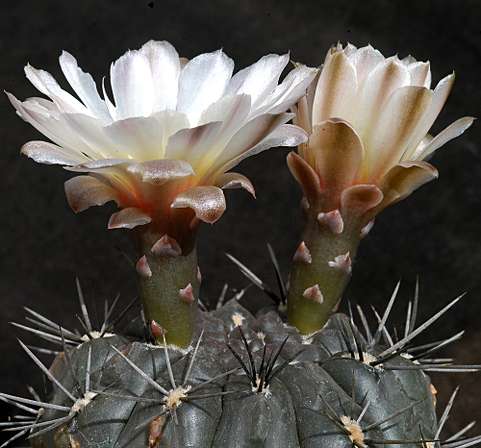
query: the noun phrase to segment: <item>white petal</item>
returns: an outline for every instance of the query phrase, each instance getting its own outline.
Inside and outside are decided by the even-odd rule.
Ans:
[[[372,132],[371,140],[365,143],[366,161],[369,167],[369,183],[377,184],[388,170],[399,162],[415,130],[429,109],[433,96],[432,91],[422,87],[404,87],[395,91],[391,96],[381,112]]]
[[[352,124],[362,139],[366,139],[371,131],[374,123],[385,104],[394,91],[409,84],[410,80],[410,75],[408,69],[396,58],[389,58],[382,63],[377,65],[367,78],[362,89],[359,93],[358,101],[354,116],[347,118]]]
[[[215,144],[216,139],[222,124],[221,122],[212,122],[207,124],[193,128],[183,129],[179,131],[170,138],[167,147],[166,154],[166,158],[173,159],[181,159],[190,163],[198,175],[206,169],[202,167],[202,160],[207,159],[207,163],[217,154],[219,150]]]
[[[288,114],[271,115],[267,114],[255,118],[238,131],[225,147],[213,166],[207,172],[209,177],[217,178],[222,173],[235,166],[242,160],[247,157],[246,153],[265,139],[269,137],[272,132],[292,117]],[[234,161],[240,157],[239,161],[234,163]],[[262,151],[269,148],[265,147]]]
[[[453,123],[441,132],[433,139],[430,142],[423,150],[420,154],[414,154],[412,160],[419,160],[417,161],[425,160],[437,149],[442,146],[449,141],[457,137],[463,133],[467,128],[469,128],[475,119],[476,118],[470,117],[464,117],[459,119]]]
[[[177,105],[177,101],[179,89],[179,81],[181,70],[179,55],[171,44],[165,41],[159,42],[151,40],[142,47],[140,51],[148,58],[150,64],[154,86],[155,94],[155,99],[153,109],[155,111],[160,111],[166,109],[176,110]]]
[[[428,111],[423,119],[419,124],[401,160],[412,160],[415,156],[413,155],[417,148],[420,142],[428,132],[439,114],[451,90],[454,80],[454,73],[442,79],[435,88],[432,102]]]
[[[52,112],[45,108],[35,99],[28,100],[23,103],[19,102],[12,94],[7,94],[11,102],[16,109],[19,115],[33,126],[40,132],[58,145],[75,153],[84,153],[90,156],[91,150],[71,129],[68,125],[59,119],[62,115],[57,112]]]
[[[115,148],[116,153],[121,154],[125,154],[140,161],[154,160],[162,158],[165,150],[164,143],[164,137],[162,127],[154,117],[134,117],[114,122],[113,124],[102,129],[104,136],[109,140],[111,148]],[[111,156],[117,156],[113,154]]]
[[[305,95],[307,89],[317,74],[318,70],[303,65],[298,67],[297,67],[289,73],[280,85],[276,87],[272,93],[264,102],[256,112],[256,113],[267,112],[274,114],[285,112],[289,108],[298,101],[301,96]]]
[[[357,76],[358,88],[362,89],[369,75],[377,66],[385,61],[385,57],[378,51],[369,45],[356,50],[354,46],[349,46],[343,51],[347,54],[351,52],[353,53],[348,55],[350,60],[356,68]]]
[[[407,66],[411,76],[411,85],[419,86],[423,87],[430,88],[431,84],[431,79],[430,62],[416,62],[418,61],[412,63]]]
[[[153,80],[149,61],[145,55],[138,51],[129,51],[111,65],[111,78],[112,90],[116,106],[114,119],[118,120],[130,117],[145,116],[149,116],[152,112],[155,98]]]
[[[100,98],[94,81],[92,77],[89,73],[85,73],[79,68],[76,60],[72,55],[64,51],[63,52],[59,59],[60,64],[63,74],[76,93],[90,111],[92,115],[102,120],[106,123],[110,123],[112,118],[104,101]]]
[[[313,104],[312,123],[314,125],[331,118],[337,117],[349,120],[351,112],[357,93],[358,88],[356,71],[354,66],[350,60],[341,52],[336,52],[322,69],[317,86]]]
[[[57,164],[70,166],[74,166],[89,161],[89,159],[80,153],[70,151],[56,145],[47,142],[39,141],[31,141],[22,146],[21,152],[39,163],[48,164]]]
[[[128,153],[124,152],[105,136],[102,126],[103,122],[95,118],[81,114],[65,114],[61,116],[61,121],[65,123],[69,128],[71,133],[77,136],[87,148],[84,152],[94,159],[105,158],[130,158]]]
[[[276,55],[268,55],[263,57],[256,63],[238,72],[232,79],[226,92],[226,95],[238,94],[243,93],[250,95],[253,110],[258,107],[276,87],[280,76],[289,61],[289,54],[280,56]]]
[[[186,114],[192,126],[196,125],[203,110],[221,98],[231,78],[234,66],[234,62],[229,58],[220,50],[213,53],[200,55],[188,62],[182,71],[180,79],[180,87],[177,110]]]
[[[307,134],[300,128],[296,126],[285,124],[267,134],[269,135],[253,147],[247,150],[236,157],[231,159],[227,158],[222,166],[216,165],[218,176],[221,172],[225,172],[233,168],[243,160],[249,157],[273,147],[285,146],[290,147],[296,146],[307,140]]]
[[[222,122],[216,142],[217,147],[222,150],[235,133],[243,126],[250,111],[251,102],[249,96],[244,94],[239,95],[224,97],[215,103],[209,106],[202,114],[199,121],[199,125],[217,121]]]
[[[57,105],[60,111],[73,113],[77,112],[90,114],[87,108],[80,102],[67,92],[60,87],[52,75],[45,71],[35,69],[30,65],[25,66],[25,73],[30,82],[41,92],[50,97]]]

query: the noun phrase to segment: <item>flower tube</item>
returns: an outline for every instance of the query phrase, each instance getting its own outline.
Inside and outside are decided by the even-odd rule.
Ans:
[[[289,56],[268,55],[233,76],[234,62],[221,51],[200,55],[189,61],[181,59],[170,43],[150,41],[137,51],[129,51],[111,65],[110,78],[113,101],[107,94],[104,85],[102,98],[92,77],[80,69],[75,58],[64,51],[59,60],[62,72],[79,99],[62,89],[49,73],[27,66],[24,71],[32,84],[52,101],[33,97],[23,102],[8,94],[18,114],[53,142],[34,141],[23,145],[22,152],[39,163],[63,165],[68,170],[85,174],[71,179],[64,184],[68,201],[75,212],[114,200],[121,209],[110,217],[109,228],[126,228],[133,240],[137,256],[136,272],[146,320],[158,336],[165,329],[168,343],[183,347],[190,345],[194,327],[200,279],[195,250],[196,231],[201,222],[213,223],[222,215],[226,207],[223,189],[242,187],[254,195],[252,183],[239,173],[225,173],[247,157],[275,146],[295,146],[306,140],[306,134],[296,126],[285,124],[293,115],[286,112],[304,93],[318,70],[305,67],[294,68],[279,85],[279,77],[289,61]]]
[[[417,61],[410,56],[401,60],[396,56],[387,58],[370,46],[358,49],[352,45],[338,46],[330,50],[317,80],[309,88],[307,96],[299,101],[297,118],[293,121],[309,134],[309,142],[299,145],[297,154],[293,152],[288,155],[288,166],[302,188],[304,196],[302,202],[305,224],[300,245],[295,255],[288,296],[288,321],[306,335],[321,328],[338,305],[351,273],[351,267],[360,241],[372,227],[375,216],[385,207],[406,197],[423,184],[436,178],[439,172],[426,160],[442,145],[461,134],[472,124],[473,118],[466,117],[459,119],[433,138],[428,132],[443,107],[454,81],[454,74],[449,75],[440,81],[434,90],[430,89],[431,75],[429,63]]]

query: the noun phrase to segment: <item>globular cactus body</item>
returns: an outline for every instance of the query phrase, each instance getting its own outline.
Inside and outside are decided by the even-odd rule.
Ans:
[[[90,340],[65,353],[59,353],[50,371],[76,397],[80,396],[75,385],[78,380],[81,390],[90,389],[92,398],[71,419],[58,427],[31,439],[33,447],[60,448],[137,448],[160,447],[233,448],[341,448],[386,446],[411,448],[423,446],[436,437],[437,429],[434,400],[429,378],[421,369],[397,370],[398,366],[420,366],[408,356],[397,354],[379,363],[375,361],[386,348],[367,340],[353,324],[351,319],[342,314],[333,315],[324,328],[309,339],[301,336],[297,330],[285,324],[274,311],[257,318],[232,300],[218,310],[198,315],[195,340],[202,339],[198,348],[186,353],[140,342],[131,342],[119,336]],[[49,402],[71,407],[71,400],[56,385]],[[45,410],[40,422],[61,418],[66,412]],[[182,396],[175,406],[173,389]]]

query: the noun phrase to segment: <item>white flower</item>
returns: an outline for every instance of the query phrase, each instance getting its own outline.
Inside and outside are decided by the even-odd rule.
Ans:
[[[299,157],[292,153],[289,157],[289,166],[311,202],[315,202],[316,195],[322,203],[323,213],[338,209],[344,212],[356,210],[361,214],[369,211],[368,220],[389,204],[404,198],[421,185],[437,177],[437,170],[425,161],[438,148],[462,133],[472,124],[473,118],[465,117],[456,121],[434,138],[428,132],[443,107],[454,81],[454,73],[442,79],[434,90],[430,90],[431,78],[429,63],[418,62],[410,56],[401,60],[396,56],[385,58],[380,52],[369,46],[358,49],[350,44],[344,49],[339,45],[329,51],[317,82],[311,85],[307,98],[300,101],[297,122],[310,136],[308,143],[299,147]]]
[[[54,143],[29,142],[21,150],[37,162],[63,165],[72,171],[93,173],[95,176],[79,176],[66,183],[67,197],[73,209],[78,211],[113,200],[123,209],[111,217],[110,227],[133,227],[163,218],[168,208],[193,208],[198,219],[211,222],[219,218],[226,206],[222,188],[244,187],[253,194],[253,187],[245,177],[234,173],[223,174],[243,159],[273,146],[296,146],[306,139],[304,132],[294,126],[284,124],[293,116],[286,112],[303,94],[317,71],[306,67],[295,68],[278,86],[279,76],[289,61],[289,56],[269,55],[233,76],[234,62],[221,51],[200,55],[189,61],[181,58],[169,43],[150,41],[137,51],[129,51],[111,66],[110,78],[113,100],[109,99],[104,85],[102,99],[91,76],[80,69],[74,57],[64,51],[60,58],[61,69],[80,101],[61,88],[49,73],[27,66],[25,70],[27,77],[37,89],[51,99],[31,98],[23,102],[8,94],[18,113]]]

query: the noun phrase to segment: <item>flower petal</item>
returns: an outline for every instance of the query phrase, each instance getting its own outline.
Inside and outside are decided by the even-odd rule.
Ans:
[[[92,153],[91,148],[77,136],[67,124],[58,118],[63,115],[44,107],[47,102],[50,106],[54,104],[42,99],[31,99],[22,103],[11,94],[7,93],[9,99],[19,115],[33,126],[44,135],[58,145],[67,149],[73,152],[82,153],[89,155]]]
[[[304,65],[300,65],[293,70],[289,72],[281,84],[277,86],[257,110],[256,113],[259,114],[268,110],[272,114],[281,113],[296,103],[301,96],[305,95],[306,90],[316,76],[318,71],[318,70]]]
[[[91,161],[77,165],[73,167],[66,167],[64,168],[70,171],[81,172],[93,172],[111,168],[119,168],[124,169],[128,167],[129,165],[137,163],[137,161],[132,159],[117,159],[111,158],[109,159],[104,159]]]
[[[226,91],[226,96],[231,95],[245,93],[251,97],[252,109],[256,109],[268,96],[276,87],[280,76],[289,61],[289,55],[287,54],[281,56],[272,54],[263,57],[254,64],[240,71],[233,76]]]
[[[207,167],[203,165],[212,163],[212,159],[219,151],[215,144],[222,122],[212,122],[207,124],[191,128],[181,129],[177,133],[170,137],[167,145],[165,158],[182,159],[190,163],[194,168],[196,175],[201,175]]]
[[[411,78],[407,67],[398,60],[397,57],[392,57],[377,65],[367,77],[363,87],[360,91],[354,115],[347,118],[352,124],[362,139],[367,139],[377,118],[379,113],[387,101],[394,91],[409,84]]]
[[[205,222],[212,223],[218,220],[224,212],[226,208],[225,196],[221,189],[215,186],[199,186],[183,191],[175,197],[172,204],[172,208],[190,208],[194,210],[197,218]]]
[[[116,106],[114,119],[119,120],[130,117],[149,116],[153,111],[155,97],[153,80],[149,61],[145,55],[139,51],[128,51],[115,62],[111,67],[111,78],[112,90]]]
[[[121,200],[117,192],[112,188],[94,177],[88,176],[77,176],[65,182],[65,191],[70,207],[77,213],[83,211],[92,206],[100,206],[112,200],[113,200],[119,205],[121,204]]]
[[[331,56],[326,64],[323,68],[317,86],[313,104],[312,121],[313,125],[317,124],[330,118],[337,117],[348,120],[357,94],[358,87],[356,71],[353,64],[343,52],[336,52]]]
[[[230,172],[219,175],[214,185],[222,189],[228,189],[243,188],[249,192],[255,199],[255,191],[253,186],[249,179],[243,175],[238,173]]]
[[[179,82],[181,71],[181,67],[178,53],[171,44],[165,41],[159,42],[151,40],[142,47],[140,52],[144,54],[149,61],[154,85],[155,95],[153,110],[158,111],[168,109],[175,110],[177,106],[177,100],[179,88]]]
[[[435,150],[447,143],[449,141],[457,137],[462,134],[465,130],[469,128],[475,119],[476,118],[470,117],[464,117],[457,120],[441,132],[434,138],[424,147],[420,153],[415,152],[412,157],[415,160],[425,160],[429,158]]]
[[[91,75],[82,71],[78,65],[76,60],[72,55],[65,51],[63,51],[59,59],[60,64],[63,74],[76,93],[91,113],[95,117],[100,119],[106,123],[112,122],[112,118],[106,105],[99,95],[94,81]]]
[[[128,166],[127,171],[131,173],[138,174],[142,177],[142,181],[157,186],[161,185],[173,179],[178,179],[187,177],[190,175],[195,175],[195,172],[190,164],[182,160],[157,159],[159,160],[148,161]]]
[[[188,116],[190,124],[194,127],[197,123],[203,110],[213,103],[221,98],[231,78],[235,63],[220,50],[213,53],[200,55],[189,61],[182,71],[180,78],[180,86],[177,110],[184,113]]]
[[[77,165],[89,161],[88,158],[79,153],[73,153],[71,151],[50,143],[41,141],[32,141],[27,143],[22,147],[21,152],[34,160],[38,163],[49,164],[55,164],[71,166]]]
[[[393,93],[382,110],[373,130],[371,140],[365,143],[367,164],[369,171],[368,183],[377,184],[391,167],[399,162],[414,131],[429,109],[433,96],[433,92],[425,88],[419,87],[403,87]]]
[[[287,164],[292,174],[300,185],[306,198],[311,202],[322,199],[323,194],[318,174],[315,171],[304,159],[294,152],[290,152],[287,157]]]
[[[217,178],[220,174],[229,170],[246,158],[263,151],[271,147],[280,146],[296,146],[303,141],[307,140],[307,136],[302,129],[292,126],[288,127],[280,126],[291,118],[290,114],[271,115],[267,114],[255,118],[248,123],[233,136],[216,161],[207,172],[204,177],[208,177]]]
[[[402,161],[412,160],[420,141],[421,141],[428,132],[439,114],[451,90],[454,80],[454,74],[453,74],[446,77],[439,82],[434,91],[432,102],[428,111],[419,124],[412,137],[411,140],[402,157]]]
[[[377,186],[368,184],[361,184],[352,186],[343,191],[341,197],[341,213],[345,220],[348,220],[353,218],[362,220],[359,224],[360,227],[364,227],[374,217],[370,213],[367,218],[364,215],[380,204],[383,199],[383,193]]]
[[[111,215],[108,225],[108,229],[120,228],[124,228],[131,229],[135,227],[140,225],[144,225],[150,223],[152,219],[149,214],[138,208],[134,207],[127,207]]]
[[[379,186],[384,195],[383,201],[378,207],[380,210],[393,203],[401,200],[410,195],[411,193],[422,185],[438,177],[438,171],[431,164],[424,162],[420,162],[412,161],[410,162],[403,162],[391,168],[382,180]]]
[[[352,126],[345,121],[338,119],[331,119],[314,126],[314,130],[309,139],[308,144],[308,148],[312,150],[315,160],[316,170],[320,177],[321,187],[326,193],[332,203],[326,207],[329,211],[332,207],[337,207],[337,202],[340,198],[341,192],[353,183],[361,166],[364,156],[364,148],[361,140]]]
[[[62,112],[91,114],[84,105],[71,95],[60,87],[51,74],[43,70],[37,70],[28,64],[25,68],[25,73],[30,82],[41,92],[51,98]]]
[[[116,121],[109,126],[102,128],[103,135],[108,139],[110,147],[114,149],[116,153],[129,155],[127,156],[143,161],[159,159],[164,155],[165,148],[163,143],[167,140],[164,136],[162,127],[155,117],[150,116],[148,117],[132,117]]]

